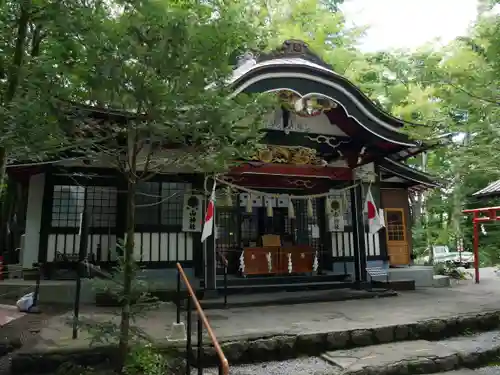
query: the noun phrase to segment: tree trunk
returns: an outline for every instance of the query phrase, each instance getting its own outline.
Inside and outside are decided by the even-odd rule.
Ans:
[[[117,370],[121,372],[125,364],[129,349],[130,314],[131,306],[131,294],[133,274],[134,271],[133,266],[134,259],[133,258],[135,221],[135,204],[136,182],[134,178],[129,178],[128,181],[127,204],[127,222],[125,248],[124,255],[123,288],[122,305],[119,342],[119,355],[117,365]]]
[[[5,185],[6,177],[7,155],[6,150],[4,147],[0,147],[0,199],[2,197],[6,187]]]
[[[12,221],[13,216],[15,212],[17,199],[18,199],[17,194],[16,183],[13,181],[7,181],[6,186],[2,195],[1,200],[1,204],[0,231],[0,252],[3,256],[7,255],[7,258],[3,261],[11,262],[11,256],[14,250],[10,241],[11,237],[9,233],[9,228]]]
[[[19,84],[23,62],[27,34],[31,7],[32,5],[31,0],[23,0],[21,4],[20,12],[17,24],[17,35],[14,53],[11,65],[9,71],[8,82],[6,92],[4,97],[5,102],[1,103],[4,107],[10,104],[14,98]],[[0,195],[4,189],[4,185],[8,154],[6,148],[2,145],[0,145]]]
[[[422,192],[421,199],[423,212],[422,213],[423,217],[425,221],[426,246],[429,253],[428,264],[432,265],[434,261],[434,257],[432,245],[432,235],[429,211],[427,195],[426,192]],[[428,160],[426,152],[422,152],[422,168],[423,172],[427,172],[427,164]]]

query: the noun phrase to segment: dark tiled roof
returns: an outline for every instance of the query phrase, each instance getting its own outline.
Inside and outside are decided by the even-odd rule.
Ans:
[[[386,157],[380,164],[380,168],[385,171],[406,180],[413,185],[420,185],[432,188],[440,187],[441,183],[434,177],[428,174]]]
[[[473,196],[477,197],[496,196],[500,196],[500,180],[498,180],[489,184],[489,185],[482,189],[472,194]]]

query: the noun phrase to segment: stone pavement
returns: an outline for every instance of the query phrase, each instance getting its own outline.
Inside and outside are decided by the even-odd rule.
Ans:
[[[478,285],[469,280],[449,288],[432,288],[406,292],[402,292],[399,297],[297,305],[240,308],[221,310],[208,310],[206,313],[219,341],[231,341],[241,339],[261,338],[279,335],[291,335],[373,328],[390,325],[409,324],[428,319],[441,318],[463,314],[500,310],[500,278],[491,273],[483,275],[482,283]],[[88,337],[83,331],[78,340],[71,340],[71,327],[67,323],[71,316],[72,312],[51,317],[40,333],[36,349],[52,349],[84,346],[88,344]],[[146,316],[137,319],[136,325],[153,339],[162,341],[169,335],[171,326],[175,319],[175,305],[166,302],[159,309],[149,312]],[[82,316],[86,319],[104,322],[118,321],[117,311],[109,308],[98,308],[89,306],[82,309]]]
[[[27,314],[19,312],[15,305],[10,305],[0,304],[0,327],[1,327],[13,321],[26,315]]]

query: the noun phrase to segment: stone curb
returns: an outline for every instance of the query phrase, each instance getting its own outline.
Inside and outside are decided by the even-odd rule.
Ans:
[[[258,339],[221,342],[221,346],[230,364],[239,364],[296,358],[302,355],[317,356],[327,351],[347,349],[371,345],[410,340],[425,340],[434,341],[450,337],[497,329],[500,325],[500,311],[494,311],[475,314],[469,314],[439,319],[426,320],[415,323],[385,326],[369,329],[365,329],[292,335],[280,335]],[[69,350],[31,351],[23,349],[13,354],[12,362],[12,372],[18,374],[34,372],[39,373],[42,368],[46,372],[53,371],[62,363],[72,361],[76,363],[89,365],[109,357],[112,346],[96,348],[82,348]],[[203,363],[207,366],[217,365],[217,358],[213,347],[206,346],[203,351]],[[173,346],[164,344],[159,347],[166,350],[171,350]],[[181,347],[179,354],[184,351]]]

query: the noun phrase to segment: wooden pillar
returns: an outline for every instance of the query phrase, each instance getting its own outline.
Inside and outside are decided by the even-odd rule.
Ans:
[[[367,278],[366,275],[366,263],[367,265],[366,251],[363,211],[362,190],[362,186],[361,184],[351,189],[352,219],[354,251],[355,271],[355,281],[358,283],[365,282]]]
[[[377,208],[378,209],[384,209],[382,195],[383,194],[382,189],[382,185],[379,166],[376,163],[374,167],[375,171],[376,179],[375,184],[371,186],[376,188],[371,191],[373,195]],[[387,248],[386,231],[386,227],[380,229],[378,233],[379,237],[380,256],[384,259],[384,263],[389,261]],[[385,216],[385,210],[384,213]]]
[[[356,176],[355,169],[359,167],[358,162],[361,155],[362,145],[358,144],[351,150],[345,153],[346,161],[349,167],[352,171],[353,177],[351,184],[359,183],[360,184],[350,189],[351,198],[352,220],[353,240],[355,267],[355,280],[359,287],[362,282],[366,282],[367,277],[366,272],[367,257],[366,256],[366,244],[365,227],[363,211],[363,198],[362,194],[363,188],[361,179]]]
[[[53,198],[54,184],[52,176],[53,176],[53,167],[48,167],[45,171],[45,178],[43,195],[42,210],[41,220],[40,227],[39,248],[38,257],[38,263],[47,263],[48,247],[48,241],[51,227],[52,223],[52,210]],[[44,272],[48,269],[44,266]]]

